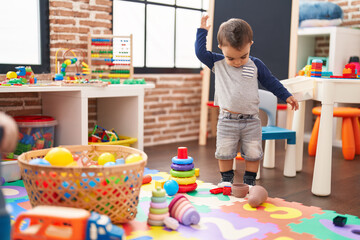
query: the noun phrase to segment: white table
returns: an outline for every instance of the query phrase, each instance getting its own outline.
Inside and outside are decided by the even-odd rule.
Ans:
[[[58,125],[56,126],[55,145],[88,145],[88,99],[93,98],[97,98],[97,124],[107,129],[114,128],[118,134],[137,138],[139,140],[133,146],[143,151],[144,119],[144,93],[146,88],[154,88],[154,84],[134,85],[122,85],[112,85],[105,87],[56,86],[46,86],[32,87],[28,86],[16,87],[0,87],[0,93],[19,92],[40,92],[42,100],[42,113],[53,117],[58,121]]]
[[[303,138],[305,107],[304,101],[311,99],[320,101],[322,106],[320,121],[318,140],[315,161],[312,188],[312,193],[319,196],[327,196],[331,194],[331,178],[332,156],[332,147],[333,113],[334,103],[360,103],[360,81],[356,79],[327,79],[304,77],[298,77],[282,81],[285,87],[301,102],[299,111],[295,113],[293,123],[293,130],[297,130],[297,143],[303,143]],[[303,149],[303,144],[301,144],[301,150],[299,147],[296,154],[297,158],[297,171],[300,171],[302,167]]]

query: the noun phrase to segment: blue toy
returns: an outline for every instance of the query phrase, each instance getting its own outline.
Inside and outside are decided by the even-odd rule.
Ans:
[[[51,165],[47,160],[40,158],[35,158],[37,159],[33,159],[29,161],[29,164],[34,165],[40,165],[47,166],[51,166]]]
[[[178,192],[179,188],[179,184],[174,180],[169,180],[164,183],[164,188],[166,192],[169,196],[173,196],[174,195]]]
[[[20,67],[15,67],[18,71],[16,73],[18,77],[24,77],[26,74],[26,70],[24,66],[18,66]]]
[[[122,158],[118,159],[116,159],[115,163],[117,164],[115,165],[120,165],[125,164],[125,160]]]
[[[103,165],[105,167],[109,167],[114,166],[117,164],[114,162],[108,162]]]
[[[312,27],[335,26],[341,24],[343,17],[343,12],[341,8],[337,4],[330,2],[300,2],[299,7],[299,27]]]

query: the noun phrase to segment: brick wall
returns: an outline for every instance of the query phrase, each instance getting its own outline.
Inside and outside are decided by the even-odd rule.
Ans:
[[[157,75],[137,75],[134,77],[145,77],[146,81],[155,83],[155,89],[146,90],[145,99],[144,120],[145,146],[159,144],[197,139],[198,135],[200,111],[201,85],[201,78],[200,74],[178,75]],[[54,74],[55,58],[56,51],[62,48],[72,48],[80,56],[87,56],[87,39],[88,33],[97,34],[112,34],[112,0],[80,0],[76,1],[66,0],[49,0],[50,49],[51,73]],[[13,116],[21,115],[42,114],[42,104],[41,95],[37,93],[18,93],[14,94],[0,93],[0,111],[3,111]],[[96,99],[89,100],[89,128],[93,128],[96,123],[97,116]],[[35,74],[39,81],[51,79],[51,74]],[[64,52],[59,51],[58,56],[58,61],[63,61],[61,58]],[[0,75],[0,79],[4,79],[5,75]],[[71,66],[66,71],[72,71]]]
[[[200,74],[195,75],[191,74],[183,75],[175,75],[165,74],[163,75],[154,75],[150,77],[147,75],[136,75],[141,78],[144,77],[147,82],[151,82],[155,84],[155,89],[147,90],[145,94],[144,131],[144,145],[146,146],[174,142],[178,142],[197,139],[199,134],[201,91],[202,78]]]
[[[332,2],[338,5],[342,8],[344,14],[342,26],[347,27],[355,27],[359,28],[360,26],[360,1],[358,0],[319,0],[321,1]],[[316,40],[316,48],[315,52],[316,56],[323,57],[324,57],[328,56],[329,50],[329,37],[317,37]]]

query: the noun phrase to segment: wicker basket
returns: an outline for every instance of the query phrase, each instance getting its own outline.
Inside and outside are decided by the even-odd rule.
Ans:
[[[106,167],[67,167],[47,166],[31,165],[28,163],[31,159],[38,158],[43,158],[50,149],[30,151],[19,156],[18,161],[22,177],[32,206],[43,205],[54,205],[81,208],[107,215],[116,223],[124,223],[134,219],[137,213],[137,208],[144,170],[147,160],[147,155],[143,152],[133,148],[117,145],[110,146],[98,145],[92,145],[90,146],[63,146],[83,159],[96,159],[101,154],[105,152],[110,152],[117,158],[124,158],[133,153],[137,153],[142,155],[143,160],[135,163]]]

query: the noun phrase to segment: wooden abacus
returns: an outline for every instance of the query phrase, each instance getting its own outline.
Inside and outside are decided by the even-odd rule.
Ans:
[[[92,35],[88,34],[88,57],[89,67],[91,70],[91,78],[104,79],[126,79],[133,78],[133,60],[132,39],[132,35],[128,36],[100,35]]]

